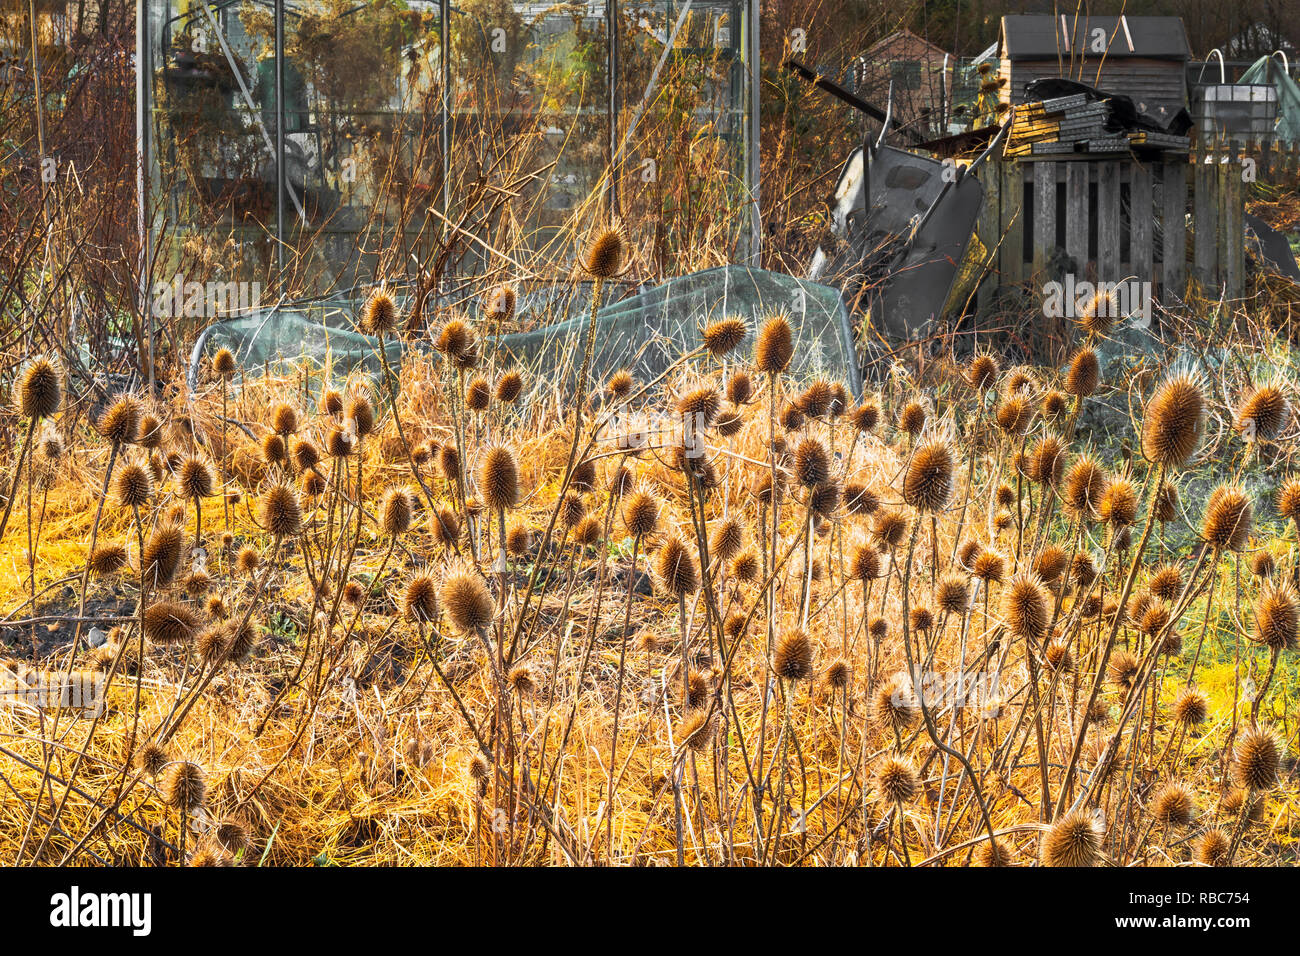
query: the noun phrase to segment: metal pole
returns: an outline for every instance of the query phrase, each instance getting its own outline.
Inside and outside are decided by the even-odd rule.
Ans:
[[[442,190],[442,211],[445,217],[450,214],[450,184],[452,135],[451,130],[450,99],[451,67],[450,17],[451,13],[450,0],[440,0],[439,6],[440,26],[441,94],[441,110],[442,114],[441,133],[442,168],[443,177]]]
[[[284,93],[284,0],[275,0],[274,10],[275,48],[275,66],[274,85],[276,129],[275,140],[276,162],[277,218],[276,233],[279,282],[283,284],[285,237],[284,232],[285,210],[284,128],[285,124]]]
[[[150,175],[150,139],[149,132],[151,85],[148,0],[137,0],[135,50],[136,86],[137,231],[140,244],[138,284],[138,299],[141,327],[147,346],[144,354],[137,353],[138,364],[147,369],[147,386],[151,393],[155,387],[154,354],[154,332],[152,310],[150,306],[149,283],[152,269],[151,260],[152,255],[148,210]]]
[[[761,263],[760,166],[761,139],[759,110],[761,77],[759,64],[760,0],[748,0],[746,43],[746,64],[748,87],[747,145],[749,150],[747,175],[750,198],[750,263],[758,267]]]
[[[609,179],[608,202],[611,223],[619,216],[619,173],[621,166],[619,154],[618,131],[618,96],[619,74],[618,41],[618,0],[606,0],[608,117]]]

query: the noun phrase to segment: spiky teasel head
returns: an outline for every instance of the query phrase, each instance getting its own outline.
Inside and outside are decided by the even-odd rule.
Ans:
[[[1042,436],[1031,449],[1028,458],[1027,474],[1034,482],[1055,487],[1060,484],[1063,472],[1066,449],[1064,441],[1054,434],[1049,433]]]
[[[200,569],[195,569],[188,574],[182,584],[187,595],[193,598],[199,598],[207,592],[212,584],[212,578],[207,572]]]
[[[345,409],[346,417],[354,423],[355,432],[358,438],[363,438],[373,433],[375,424],[374,409],[368,397],[361,394],[355,394],[349,400]]]
[[[154,588],[163,587],[171,583],[175,577],[183,555],[185,537],[182,528],[170,520],[157,525],[147,541],[141,555],[141,573],[149,587]]]
[[[876,775],[877,785],[883,798],[891,803],[900,804],[911,800],[920,790],[920,782],[915,769],[909,761],[902,757],[888,754],[881,762]]]
[[[676,535],[672,535],[663,544],[656,555],[655,562],[656,573],[661,585],[668,594],[675,597],[682,597],[694,593],[699,587],[700,582],[698,564],[690,550]]]
[[[1195,686],[1188,686],[1182,690],[1173,705],[1172,711],[1175,721],[1187,727],[1201,724],[1207,719],[1209,712],[1209,698],[1205,693]]]
[[[1001,583],[1004,577],[1006,568],[1006,558],[998,552],[990,549],[981,549],[975,557],[971,566],[973,575],[988,584],[995,583]]]
[[[1046,636],[1052,608],[1050,594],[1036,575],[1022,573],[1013,578],[1005,590],[1002,600],[1002,614],[1012,635],[1038,643]]]
[[[1044,658],[1049,668],[1054,672],[1068,673],[1073,669],[1074,660],[1068,644],[1059,639],[1054,639],[1047,646],[1044,652]]]
[[[911,456],[903,481],[903,498],[906,503],[921,512],[936,513],[944,510],[950,501],[954,486],[954,459],[952,450],[948,443],[940,439],[933,439],[919,446]]]
[[[484,298],[483,308],[485,316],[489,321],[496,322],[509,321],[515,313],[517,302],[517,294],[514,286],[508,283],[502,283],[493,287]]]
[[[1230,818],[1241,816],[1246,824],[1256,824],[1262,821],[1265,807],[1265,802],[1262,797],[1253,795],[1252,791],[1243,788],[1234,788],[1223,794],[1220,803],[1220,810]]]
[[[508,686],[518,695],[525,696],[535,694],[541,685],[541,678],[539,669],[531,663],[520,663],[512,667],[508,673],[506,681]]]
[[[884,682],[876,689],[872,702],[874,715],[877,720],[900,732],[913,725],[920,715],[920,709],[911,680],[904,673],[896,673]],[[883,619],[877,619],[884,626]],[[871,637],[876,638],[877,634],[873,633]]]
[[[1097,864],[1100,857],[1104,831],[1099,812],[1085,807],[1074,811],[1058,819],[1043,836],[1040,848],[1040,862],[1042,866],[1059,867],[1091,867]]]
[[[198,635],[195,641],[195,646],[201,659],[208,663],[225,658],[229,645],[229,636],[226,623],[213,623],[202,630]]]
[[[796,401],[799,408],[808,416],[812,418],[819,418],[828,414],[834,401],[834,392],[831,383],[824,379],[819,379],[810,383]]]
[[[342,595],[344,602],[350,606],[355,607],[360,606],[366,597],[366,589],[360,582],[353,580],[349,580],[344,586]]]
[[[754,393],[753,383],[749,374],[742,370],[737,370],[731,374],[726,387],[727,398],[734,406],[742,406],[749,402]]]
[[[874,430],[879,421],[880,415],[880,408],[874,401],[866,400],[858,406],[849,414],[850,424],[859,432],[865,434]]]
[[[1042,397],[1041,410],[1044,418],[1053,421],[1061,419],[1068,409],[1069,401],[1067,394],[1055,389],[1051,389]]]
[[[138,463],[132,462],[125,465],[118,473],[116,480],[116,492],[120,504],[127,508],[140,508],[146,506],[153,494],[153,479],[149,471]]]
[[[975,560],[983,550],[983,545],[976,540],[968,539],[960,544],[956,550],[956,559],[959,566],[968,571],[973,570]]]
[[[993,387],[999,373],[999,366],[997,361],[990,353],[984,352],[973,357],[966,370],[965,377],[968,384],[976,390],[982,393]]]
[[[193,456],[187,456],[182,462],[177,477],[177,492],[180,497],[189,500],[211,497],[215,490],[216,479],[212,467],[206,460]]]
[[[438,607],[437,593],[438,589],[436,580],[431,574],[419,573],[410,578],[405,587],[403,595],[403,611],[406,619],[419,622],[428,622],[436,619]]]
[[[166,767],[159,782],[159,791],[165,803],[174,808],[188,811],[196,809],[203,805],[207,790],[204,772],[197,764],[187,761],[176,761]]]
[[[693,670],[688,675],[685,688],[686,698],[684,702],[686,709],[692,709],[703,705],[713,690],[712,675]]]
[[[676,413],[688,427],[699,428],[707,428],[712,425],[721,406],[721,398],[716,388],[710,385],[704,385],[692,389],[677,397],[675,405]]]
[[[1151,813],[1159,824],[1168,827],[1186,826],[1191,823],[1196,811],[1196,803],[1193,791],[1183,783],[1171,779],[1153,797],[1149,805]]]
[[[136,752],[133,758],[133,764],[136,769],[156,778],[164,769],[169,761],[169,757],[164,747],[153,741],[144,744]]]
[[[1179,374],[1166,379],[1157,389],[1145,407],[1142,426],[1141,445],[1144,456],[1152,463],[1169,469],[1179,467],[1188,461],[1198,447],[1203,427],[1205,401],[1200,383],[1193,375]]]
[[[616,400],[626,398],[631,392],[635,384],[634,380],[630,372],[624,368],[612,374],[606,383],[606,389],[611,397]]]
[[[835,481],[827,481],[815,486],[809,491],[808,504],[814,516],[820,521],[834,516],[838,510],[840,502],[840,487]]]
[[[1124,689],[1129,689],[1137,675],[1140,668],[1140,661],[1132,652],[1125,649],[1116,649],[1112,654],[1108,667],[1109,674],[1113,682]]]
[[[20,375],[16,391],[16,408],[21,417],[33,420],[51,417],[59,410],[63,395],[63,376],[59,365],[49,358],[37,357],[28,362]]]
[[[788,432],[794,432],[804,427],[806,417],[802,409],[797,403],[791,402],[783,407],[778,418],[781,427]]]
[[[350,456],[355,450],[355,440],[338,425],[333,425],[326,434],[325,445],[325,451],[332,458],[344,458]]]
[[[1085,304],[1076,319],[1076,323],[1082,332],[1091,337],[1104,337],[1110,332],[1118,315],[1118,306],[1113,292],[1105,291],[1098,291]]]
[[[737,554],[731,561],[728,567],[728,575],[735,580],[748,583],[756,580],[760,571],[760,562],[754,551],[750,549]]]
[[[754,363],[758,371],[771,375],[784,372],[793,358],[794,350],[791,325],[788,316],[782,312],[768,318],[764,324],[755,343]]]
[[[1013,864],[1012,852],[1003,844],[990,842],[986,840],[977,847],[973,857],[973,864],[978,867],[1007,867]]]
[[[492,595],[482,577],[469,568],[461,568],[450,571],[445,578],[440,593],[441,603],[454,627],[465,633],[477,633],[483,631],[492,623],[494,612]]]
[[[140,402],[131,395],[121,395],[112,402],[97,423],[97,429],[104,438],[115,444],[127,444],[134,443],[138,437],[142,410]]]
[[[996,504],[1002,508],[1009,508],[1016,500],[1016,491],[1008,484],[1004,482],[998,485],[995,490],[994,499]]]
[[[321,412],[327,416],[336,417],[340,416],[344,409],[344,399],[342,395],[339,391],[332,389],[327,389],[322,393],[319,405]]]
[[[1100,379],[1100,364],[1096,351],[1087,345],[1076,350],[1072,357],[1065,376],[1064,387],[1066,392],[1079,399],[1085,398],[1096,392]]]
[[[1032,418],[1032,409],[1028,400],[1024,395],[1017,392],[1004,398],[998,405],[995,414],[995,420],[998,427],[1008,435],[1017,437],[1022,436],[1028,431]]]
[[[485,505],[491,510],[496,511],[513,508],[517,505],[519,497],[519,476],[517,462],[513,452],[507,447],[498,445],[488,448],[480,461],[479,478],[479,490],[483,497]]]
[[[928,606],[918,605],[910,608],[909,619],[912,630],[927,634],[932,630],[935,624],[934,614]]]
[[[293,442],[292,453],[296,466],[303,471],[308,471],[312,469],[320,462],[320,451],[314,443],[307,439],[298,439]]]
[[[1150,591],[1154,596],[1167,603],[1171,603],[1181,594],[1184,582],[1181,570],[1175,564],[1165,563],[1158,566],[1152,573],[1147,586]]]
[[[800,442],[795,452],[795,474],[800,483],[806,487],[812,487],[827,481],[830,476],[830,459],[825,447],[820,440],[810,437]]]
[[[91,572],[98,577],[110,575],[123,568],[127,562],[127,553],[125,548],[118,544],[107,544],[97,547],[92,553],[89,560]]]
[[[743,341],[747,332],[745,321],[737,315],[710,322],[702,331],[702,337],[706,348],[716,358],[723,357],[736,349]]]
[[[1256,577],[1265,580],[1271,579],[1277,569],[1277,561],[1275,556],[1270,550],[1259,550],[1252,555],[1250,565],[1251,574]]]
[[[227,852],[236,854],[249,848],[251,844],[251,840],[248,829],[242,822],[231,817],[227,817],[220,820],[212,832],[215,839]]]
[[[288,452],[284,438],[276,433],[269,433],[262,439],[262,457],[269,464],[275,465],[288,462]]]
[[[475,375],[466,386],[465,401],[466,406],[470,411],[477,412],[485,411],[490,405],[492,391],[489,383],[483,375]]]
[[[1058,545],[1048,544],[1041,550],[1033,565],[1035,573],[1045,582],[1051,582],[1057,580],[1065,572],[1070,559],[1065,549]]]
[[[1252,503],[1241,486],[1223,483],[1215,488],[1208,499],[1201,532],[1203,540],[1212,548],[1235,552],[1243,551],[1247,547],[1253,512]]]
[[[1275,383],[1269,383],[1257,387],[1250,393],[1237,411],[1233,427],[1248,441],[1260,438],[1273,441],[1287,428],[1292,416],[1291,405],[1282,387]]]
[[[1223,830],[1215,828],[1208,830],[1196,838],[1193,844],[1193,859],[1200,864],[1207,866],[1220,866],[1226,861],[1230,845],[1230,840],[1228,836]]]
[[[1239,737],[1233,749],[1232,762],[1233,777],[1240,786],[1251,791],[1269,790],[1275,783],[1281,758],[1282,747],[1277,735],[1267,728],[1256,726],[1248,729]]]
[[[1083,453],[1075,460],[1065,477],[1061,495],[1063,503],[1069,514],[1077,520],[1087,520],[1095,517],[1106,487],[1106,474],[1099,462],[1091,454]]]
[[[843,501],[845,509],[851,514],[856,515],[869,516],[879,508],[879,498],[865,485],[856,481],[850,481],[843,486]]]
[[[849,660],[842,656],[835,656],[823,667],[821,678],[822,685],[832,690],[838,691],[848,687],[852,680],[853,669]]]
[[[453,444],[442,445],[439,451],[439,469],[445,480],[452,481],[457,480],[459,475],[460,459],[459,451]]]
[[[148,606],[144,616],[144,631],[149,640],[155,644],[168,645],[180,643],[190,639],[193,635],[198,623],[196,616],[185,605],[170,601],[161,601]]]
[[[1267,583],[1261,590],[1255,604],[1255,623],[1253,639],[1277,653],[1294,649],[1300,641],[1300,596],[1289,581],[1279,584]]]
[[[913,439],[917,437],[924,428],[928,416],[926,408],[920,401],[911,400],[905,403],[900,411],[898,419],[898,429]]]
[[[398,320],[398,310],[396,302],[386,288],[382,285],[372,290],[364,304],[358,325],[361,331],[368,335],[381,336],[389,334],[396,328]]]
[[[293,406],[286,403],[277,403],[272,409],[270,417],[271,428],[274,433],[286,439],[298,431],[299,419],[297,411]]]
[[[623,505],[623,518],[628,531],[634,538],[643,538],[653,532],[658,525],[659,504],[653,497],[642,491],[635,491],[626,498]]]
[[[1177,514],[1178,494],[1176,487],[1168,482],[1163,482],[1156,493],[1153,505],[1156,519],[1163,524],[1175,519]]]
[[[393,487],[386,490],[380,503],[380,524],[385,534],[391,537],[395,537],[404,533],[411,527],[413,516],[414,502],[409,491],[402,487]]]
[[[722,561],[727,561],[739,552],[744,544],[744,532],[741,524],[736,518],[725,518],[717,524],[713,530],[709,540],[709,553]]]
[[[969,607],[971,596],[970,581],[966,576],[958,572],[947,572],[940,578],[935,588],[934,597],[936,605],[945,614],[963,614]]]
[[[518,370],[508,369],[499,375],[495,384],[495,397],[500,402],[508,404],[515,402],[521,393],[523,383],[522,374]]]
[[[618,228],[606,228],[599,232],[586,248],[581,259],[581,265],[584,271],[593,278],[603,281],[614,278],[620,273],[626,252],[626,243]]]
[[[467,323],[463,319],[453,318],[444,323],[434,341],[435,349],[453,361],[473,347],[473,334]]]
[[[893,509],[881,508],[873,516],[872,534],[879,543],[884,547],[891,550],[901,544],[908,530],[908,521],[902,514]]]
[[[772,668],[778,678],[791,681],[799,681],[810,680],[814,673],[813,659],[814,653],[811,640],[806,632],[796,629],[784,633],[778,638],[773,654]]]
[[[233,354],[229,348],[221,347],[213,354],[212,365],[213,372],[220,377],[228,380],[236,373],[236,362]]]
[[[252,575],[260,565],[260,554],[254,546],[244,544],[237,553],[235,564],[237,570],[246,575]]]
[[[248,657],[256,645],[259,637],[264,629],[262,622],[256,616],[251,616],[245,620],[228,620],[225,625],[227,644],[226,652],[232,661],[239,661]]]
[[[261,500],[261,522],[268,532],[277,538],[291,537],[297,534],[302,525],[302,507],[296,492],[286,484],[274,485],[264,493]]]
[[[700,707],[688,711],[682,719],[675,733],[680,744],[695,753],[703,753],[716,738],[720,728],[720,722],[717,713],[710,714],[707,708]]]
[[[1287,480],[1280,488],[1277,495],[1277,509],[1280,516],[1300,526],[1300,479],[1293,478]]]
[[[1111,480],[1107,485],[1098,506],[1098,512],[1102,520],[1114,527],[1120,527],[1132,525],[1136,519],[1139,505],[1137,490],[1127,477],[1121,477]]]

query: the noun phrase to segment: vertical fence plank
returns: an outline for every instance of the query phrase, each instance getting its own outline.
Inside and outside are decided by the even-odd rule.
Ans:
[[[1074,261],[1074,272],[1077,280],[1082,281],[1087,275],[1089,228],[1089,197],[1088,164],[1077,162],[1066,163],[1066,252]]]
[[[1131,269],[1140,282],[1149,282],[1153,280],[1154,260],[1154,219],[1152,174],[1150,165],[1133,163],[1130,187],[1130,210],[1131,238],[1130,247]]]
[[[1118,162],[1109,161],[1098,164],[1098,279],[1102,281],[1117,281],[1120,277],[1121,217],[1120,166]]]
[[[1207,293],[1216,286],[1217,260],[1217,246],[1219,235],[1218,217],[1219,207],[1217,199],[1218,169],[1208,149],[1205,156],[1199,159],[1193,171],[1193,226],[1194,230],[1193,277]]]
[[[1040,161],[1032,164],[1035,200],[1032,240],[1033,258],[1033,273],[1037,276],[1043,272],[1056,246],[1056,162]]]
[[[1022,281],[1024,272],[1023,259],[1023,207],[1024,191],[1022,165],[1014,160],[1008,160],[1002,164],[1003,173],[1002,192],[1002,245],[999,257],[999,266],[1003,284],[1014,284]]]
[[[1229,153],[1229,162],[1220,166],[1223,211],[1222,218],[1224,224],[1221,257],[1224,273],[1222,280],[1225,284],[1228,297],[1239,298],[1244,292],[1244,203],[1242,169],[1235,147]]]
[[[1186,297],[1186,242],[1187,164],[1175,161],[1163,165],[1164,179],[1162,220],[1162,296],[1166,305]]]

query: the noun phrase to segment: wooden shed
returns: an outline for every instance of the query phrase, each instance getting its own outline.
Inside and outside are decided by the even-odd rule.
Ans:
[[[1065,77],[1131,97],[1139,112],[1164,125],[1187,104],[1185,69],[1191,53],[1184,25],[1180,17],[1134,16],[1105,16],[1079,17],[1064,15],[1013,15],[1003,16],[999,52],[1001,60],[1000,75],[1005,81],[999,98],[1016,105],[1026,101],[1026,84],[1043,77]]]

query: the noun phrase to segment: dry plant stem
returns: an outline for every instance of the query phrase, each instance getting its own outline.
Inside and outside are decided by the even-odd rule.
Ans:
[[[606,809],[606,851],[611,863],[614,859],[614,846],[612,837],[615,776],[624,680],[626,671],[626,655],[632,603],[636,580],[636,565],[641,536],[634,536],[620,639],[619,661],[615,693],[615,703],[612,723]]]
[[[36,424],[36,418],[31,418],[29,422],[15,466],[13,474],[8,484],[6,503],[3,514],[0,518],[0,541],[3,541],[4,534],[10,517],[17,490],[18,481],[25,463],[29,457],[31,442]]]

